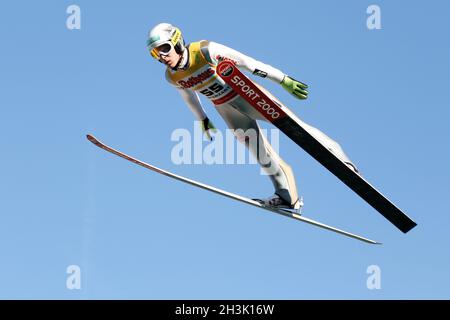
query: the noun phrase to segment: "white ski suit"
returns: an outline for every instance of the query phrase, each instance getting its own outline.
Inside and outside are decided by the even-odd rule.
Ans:
[[[166,79],[177,88],[179,92],[196,117],[200,121],[207,118],[198,96],[197,91],[211,100],[219,113],[240,142],[245,144],[272,181],[276,193],[293,206],[298,200],[298,196],[294,177],[291,167],[285,163],[273,149],[260,130],[256,120],[267,120],[246,101],[235,93],[216,73],[216,67],[220,60],[232,60],[239,68],[243,68],[258,76],[269,79],[277,83],[281,83],[285,74],[279,70],[225,46],[214,42],[202,41],[191,43],[183,53],[178,68],[174,70],[168,67],[166,71]],[[309,132],[345,161],[351,162],[338,144],[319,130],[304,123]],[[248,141],[249,136],[244,133],[249,131],[256,133],[256,139]],[[280,104],[282,104],[266,90],[262,89],[267,94]]]

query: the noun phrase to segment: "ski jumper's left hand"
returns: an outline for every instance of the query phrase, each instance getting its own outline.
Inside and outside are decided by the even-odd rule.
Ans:
[[[295,97],[302,100],[307,99],[308,95],[308,90],[307,92],[308,85],[286,75],[285,76],[282,81],[281,84],[284,89],[290,93]]]
[[[210,121],[208,117],[204,118],[201,123],[202,130],[208,139],[208,140],[212,141],[213,139],[211,133],[211,132],[215,133],[217,130],[214,126],[212,122]]]

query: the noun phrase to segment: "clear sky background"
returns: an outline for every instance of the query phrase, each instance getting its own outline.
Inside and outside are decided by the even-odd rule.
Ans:
[[[117,299],[450,299],[449,129],[450,85],[449,1],[267,1],[232,1],[222,2],[200,1],[188,5],[185,1],[172,1],[172,6],[162,1],[6,1],[0,11],[0,196],[0,298]],[[182,175],[249,197],[268,196],[274,191],[267,177],[261,176],[257,165],[175,165],[171,160],[171,133],[179,127],[193,131],[193,116],[174,89],[164,81],[164,67],[150,57],[145,46],[148,29],[159,22],[171,22],[181,28],[187,42],[205,39],[225,44],[277,68],[310,85],[310,98],[306,101],[296,100],[276,84],[264,79],[258,80],[307,122],[319,128],[341,143],[366,178],[419,224],[405,236],[294,143],[280,134],[280,153],[296,172],[298,188],[305,200],[304,215],[383,242],[383,246],[372,246],[328,232],[174,181],[113,156],[91,145],[84,136],[91,132],[105,142],[143,160]],[[66,29],[67,7],[73,3],[81,7],[81,30]],[[368,30],[366,8],[372,4],[380,5],[382,30]],[[66,289],[67,267],[74,264],[81,268],[81,290]],[[377,265],[381,271],[381,290],[367,289],[368,266]],[[219,129],[226,127],[212,105],[203,98],[205,110]]]

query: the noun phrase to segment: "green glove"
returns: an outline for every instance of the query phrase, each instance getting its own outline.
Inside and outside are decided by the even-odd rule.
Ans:
[[[211,135],[211,132],[217,132],[217,130],[214,126],[212,122],[210,121],[208,117],[207,117],[201,121],[201,126],[202,130],[208,139],[208,140],[212,141],[213,139]]]
[[[281,83],[282,87],[294,96],[299,99],[307,99],[308,93],[307,89],[308,87],[307,85],[297,80],[286,75]]]

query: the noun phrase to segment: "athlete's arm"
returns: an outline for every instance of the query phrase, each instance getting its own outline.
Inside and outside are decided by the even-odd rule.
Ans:
[[[202,121],[203,120],[207,117],[205,112],[202,106],[199,98],[197,94],[197,93],[192,90],[188,89],[185,89],[181,87],[177,84],[171,81],[171,80],[168,75],[168,71],[166,71],[165,75],[166,81],[167,81],[176,88],[179,93],[185,102],[193,113],[195,117],[198,121]]]
[[[187,89],[177,88],[177,90],[182,97],[185,102],[193,113],[195,117],[198,121],[201,121],[207,117],[207,116],[202,106],[199,98],[196,92],[192,91],[193,90]]]
[[[302,99],[306,99],[308,94],[307,89],[307,85],[286,75],[281,71],[269,65],[259,61],[240,52],[220,44],[213,42],[207,42],[202,47],[202,52],[206,59],[212,63],[217,64],[221,58],[227,58],[233,60],[238,67],[242,67],[254,74],[264,78],[267,78],[282,85],[285,90],[286,90],[297,98]]]
[[[193,90],[187,89],[177,88],[177,89],[184,100],[194,114],[198,121],[201,121],[200,125],[204,133],[209,140],[213,140],[212,137],[211,132],[216,132],[216,129],[213,124],[209,119],[206,114],[202,106],[199,98],[196,92],[192,91]]]
[[[253,58],[246,55],[240,52],[218,43],[212,42],[208,42],[206,49],[202,48],[202,53],[207,53],[206,59],[212,61],[212,63],[217,64],[221,58],[225,58],[233,60],[238,67],[242,67],[256,75],[270,79],[278,83],[281,83],[284,77],[284,73],[277,69],[271,66],[258,61]]]

